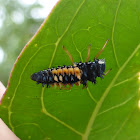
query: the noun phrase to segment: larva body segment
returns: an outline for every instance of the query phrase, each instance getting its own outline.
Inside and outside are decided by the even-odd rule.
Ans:
[[[76,86],[80,86],[82,83],[85,88],[87,85],[87,81],[90,81],[96,83],[96,79],[97,77],[101,77],[102,80],[104,74],[103,74],[105,70],[105,60],[103,59],[96,59],[92,62],[78,63],[74,63],[74,65],[72,66],[65,66],[61,67],[59,66],[56,68],[49,69],[38,72],[31,75],[31,79],[37,82],[37,84],[42,83],[43,88],[45,84],[49,87],[52,85],[56,86],[60,86],[60,88],[63,84],[65,87],[68,83],[71,87],[74,83]]]

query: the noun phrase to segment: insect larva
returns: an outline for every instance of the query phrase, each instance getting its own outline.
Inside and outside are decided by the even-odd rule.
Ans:
[[[31,75],[31,79],[37,82],[37,84],[42,83],[42,87],[43,85],[43,88],[46,83],[47,87],[50,87],[50,85],[59,86],[61,87],[62,85],[67,86],[65,85],[69,84],[71,88],[74,83],[76,86],[80,86],[80,84],[83,84],[84,87],[87,87],[87,81],[91,81],[92,83],[96,84],[96,78],[99,77],[102,79],[103,77],[103,75],[105,75],[109,73],[111,69],[109,69],[105,74],[105,59],[97,59],[104,49],[106,45],[108,42],[108,40],[107,40],[104,45],[102,49],[100,50],[96,56],[95,55],[94,61],[90,62],[90,61],[88,62],[90,54],[90,50],[91,46],[89,44],[88,53],[85,63],[78,62],[80,63],[74,63],[72,57],[66,48],[63,45],[63,48],[70,58],[71,62],[74,65],[66,66],[59,67],[61,66],[59,66],[56,68],[49,69],[38,72]]]

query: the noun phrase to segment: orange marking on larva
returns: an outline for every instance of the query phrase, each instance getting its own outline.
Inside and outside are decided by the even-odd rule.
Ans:
[[[57,70],[55,69],[53,69],[52,72],[53,75],[57,75]]]
[[[77,75],[77,79],[81,80],[81,75]]]
[[[75,74],[79,74],[80,73],[80,69],[77,67],[75,67],[74,70]]]
[[[59,75],[61,74],[62,76],[62,69],[57,69],[58,76]]]
[[[54,79],[57,83],[58,81],[58,79],[56,75],[55,74]]]
[[[59,80],[63,82],[63,78],[60,74],[59,79]]]
[[[68,72],[70,76],[71,74],[74,75],[74,69],[72,68],[68,68]]]
[[[67,68],[63,68],[62,71],[63,71],[63,75],[66,74],[68,74],[68,69]]]
[[[79,68],[77,67],[75,67],[74,70],[75,75],[80,81],[81,77],[81,73]]]

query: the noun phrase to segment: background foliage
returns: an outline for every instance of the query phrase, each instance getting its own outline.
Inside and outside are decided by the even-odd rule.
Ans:
[[[35,5],[25,5],[17,0],[0,0],[0,15],[1,21],[0,34],[0,48],[2,48],[4,52],[4,59],[2,63],[0,63],[0,82],[1,80],[6,87],[7,85],[8,79],[10,72],[17,57],[25,45],[34,34],[37,30],[44,19],[41,18],[41,17],[37,19],[32,16],[31,15],[31,11],[35,8],[39,8],[43,7],[38,3],[33,4]],[[16,16],[16,20],[15,18]]]
[[[17,62],[13,71],[9,87],[0,107],[1,117],[10,128],[22,139],[44,139],[63,140],[61,139],[74,140],[91,140],[95,139],[102,140],[117,140],[140,139],[139,128],[140,130],[140,122],[139,91],[140,87],[139,86],[140,56],[139,45],[140,41],[139,37],[140,27],[139,12],[140,4],[138,0],[129,1],[123,0],[116,0],[112,1],[108,0],[104,1],[93,0],[81,0],[77,1],[73,0],[61,0],[52,13],[40,29],[37,34],[27,46]],[[78,89],[74,86],[72,90],[61,90],[52,88],[48,89],[44,88],[40,85],[38,85],[30,79],[30,75],[35,72],[52,67],[65,65],[69,65],[70,61],[62,49],[62,45],[65,45],[74,58],[75,62],[84,61],[87,54],[87,47],[89,43],[92,45],[91,54],[91,61],[109,37],[110,41],[100,58],[106,58],[106,69],[112,68],[113,69],[103,80],[97,79],[97,84],[88,83],[88,89],[83,90],[81,85]]]

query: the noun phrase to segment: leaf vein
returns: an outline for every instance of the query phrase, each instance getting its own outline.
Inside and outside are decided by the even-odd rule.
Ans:
[[[11,113],[12,115],[11,109],[13,101],[15,97],[16,93],[21,81],[21,78],[27,66],[31,60],[37,53],[40,49],[40,47],[36,52],[35,54],[34,52],[34,54],[29,60],[24,67],[19,78],[19,80],[14,92],[13,91],[13,95],[10,101],[10,103],[8,107],[8,116],[9,124],[13,132],[14,132],[14,128],[11,121]]]
[[[76,33],[72,34],[72,40],[77,52],[79,53],[81,61],[83,62],[83,59],[81,53],[77,47],[74,41],[73,35],[74,37],[75,34]],[[86,89],[91,99],[96,103],[97,103],[97,101],[93,96],[90,91],[88,87]]]
[[[123,102],[110,108],[103,111],[96,116],[102,115],[102,114],[110,111],[122,106],[126,104],[133,99],[136,95],[133,96],[129,98]]]
[[[83,135],[82,140],[87,140],[91,130],[92,126],[93,125],[99,111],[106,97],[110,91],[116,81],[120,74],[124,69],[128,63],[140,48],[140,44],[139,44],[132,53],[121,67],[116,74],[114,78],[111,82],[110,84],[105,91],[101,97],[92,113],[92,114],[86,128],[84,136]]]
[[[45,107],[43,99],[44,95],[44,92],[45,88],[42,88],[41,95],[41,101],[42,111],[45,115],[50,117],[51,118],[64,126],[77,134],[81,136],[83,135],[83,134],[72,127],[59,119],[47,111]]]
[[[119,85],[123,84],[132,80],[137,76],[139,75],[137,74],[136,74],[131,77],[120,82],[114,85],[113,87],[119,86]]]
[[[23,124],[16,125],[15,128],[25,125],[33,125],[40,129],[40,130],[46,137],[46,132],[36,123],[21,123]]]
[[[124,120],[124,121],[119,129],[112,138],[112,140],[116,140],[115,139],[122,129],[125,125],[129,119],[130,115]]]
[[[55,48],[53,54],[52,55],[52,59],[51,57],[49,68],[51,67],[54,59],[54,57],[56,53],[59,43],[62,39],[70,27],[73,21],[77,15],[83,5],[85,1],[86,0],[83,0],[80,5],[77,9],[74,15],[68,25],[63,33],[58,39],[55,44]]]
[[[116,11],[113,25],[112,30],[112,44],[115,57],[115,58],[118,68],[120,68],[120,63],[119,65],[118,59],[116,53],[114,41],[114,34],[116,23],[116,21],[118,13],[119,7],[120,9],[121,0],[119,0],[119,1]]]
[[[11,117],[12,113],[11,108],[15,97],[16,93],[21,81],[22,76],[26,68],[29,64],[30,62],[42,48],[49,45],[53,45],[52,44],[48,44],[48,45],[43,46],[37,49],[37,51],[31,56],[29,60],[24,67],[19,78],[19,80],[15,89],[13,93],[13,95],[10,101],[8,108],[8,117],[9,125],[11,128],[14,133],[14,128],[12,122],[11,121]]]

